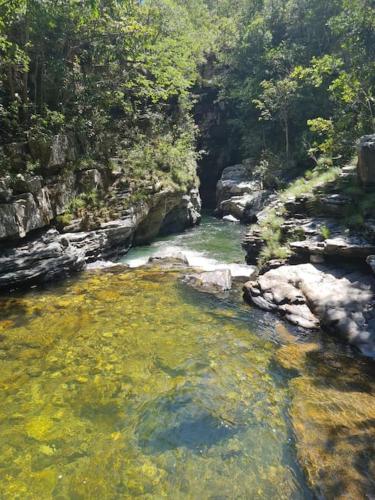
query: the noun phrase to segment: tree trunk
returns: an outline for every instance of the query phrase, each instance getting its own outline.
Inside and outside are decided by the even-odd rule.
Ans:
[[[13,69],[13,65],[8,65],[7,69],[8,81],[10,95],[12,102],[15,98],[15,86]]]
[[[289,135],[289,128],[288,117],[286,113],[284,116],[284,120],[285,138],[285,144],[286,154],[287,164],[289,165],[290,154]]]

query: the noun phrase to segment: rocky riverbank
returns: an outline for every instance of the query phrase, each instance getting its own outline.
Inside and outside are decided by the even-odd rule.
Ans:
[[[52,143],[45,175],[18,175],[13,178],[9,176],[0,179],[0,288],[7,289],[47,281],[84,268],[88,262],[117,256],[127,252],[131,246],[150,242],[156,235],[177,232],[199,223],[201,205],[194,165],[186,166],[191,172],[191,181],[186,189],[164,180],[150,177],[137,182],[133,181],[119,159],[112,159],[111,168],[98,165],[97,168],[75,171],[69,168],[74,150],[69,144],[68,138],[57,137]],[[54,174],[56,168],[60,173]]]
[[[310,179],[299,180],[290,188],[272,198],[268,206],[256,215],[257,223],[250,227],[243,244],[249,265],[257,263],[260,268],[260,276],[255,280],[249,282],[244,286],[245,299],[260,308],[280,313],[289,321],[299,326],[310,329],[321,328],[340,337],[358,348],[366,355],[375,357],[375,278],[373,274],[373,266],[375,250],[375,204],[372,192],[375,176],[375,136],[367,136],[360,141],[358,167],[351,165],[330,173],[323,172]]]

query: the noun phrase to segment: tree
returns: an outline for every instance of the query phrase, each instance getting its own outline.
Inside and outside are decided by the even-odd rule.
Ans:
[[[275,119],[279,120],[284,131],[285,135],[285,151],[287,164],[289,164],[290,156],[289,120],[290,111],[294,100],[295,100],[298,86],[296,81],[293,79],[288,77],[281,80],[271,80],[261,82],[262,93],[260,94],[259,99],[254,99],[253,102],[260,111],[260,120],[271,120]]]

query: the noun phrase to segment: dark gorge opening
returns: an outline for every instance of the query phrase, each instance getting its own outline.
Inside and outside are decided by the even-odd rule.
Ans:
[[[238,141],[233,135],[229,117],[231,113],[229,106],[224,100],[220,100],[220,96],[218,87],[211,83],[212,76],[210,73],[209,64],[206,69],[202,71],[202,84],[196,91],[197,100],[195,108],[195,121],[198,127],[197,151],[199,152],[198,167],[198,174],[200,181],[200,193],[202,201],[202,205],[204,209],[214,209],[216,206],[216,186],[224,168],[241,160],[239,152]]]

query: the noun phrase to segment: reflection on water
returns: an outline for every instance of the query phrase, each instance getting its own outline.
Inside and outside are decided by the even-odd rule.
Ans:
[[[235,308],[230,298],[226,303],[187,288],[180,283],[177,274],[142,269],[134,271],[119,271],[87,273],[67,284],[5,300],[0,319],[0,419],[2,431],[0,435],[0,498],[135,498],[279,498],[310,498],[296,463],[290,426],[287,419],[288,379],[271,361],[278,347],[270,340],[274,334],[274,326],[254,319],[250,330],[248,309]]]

